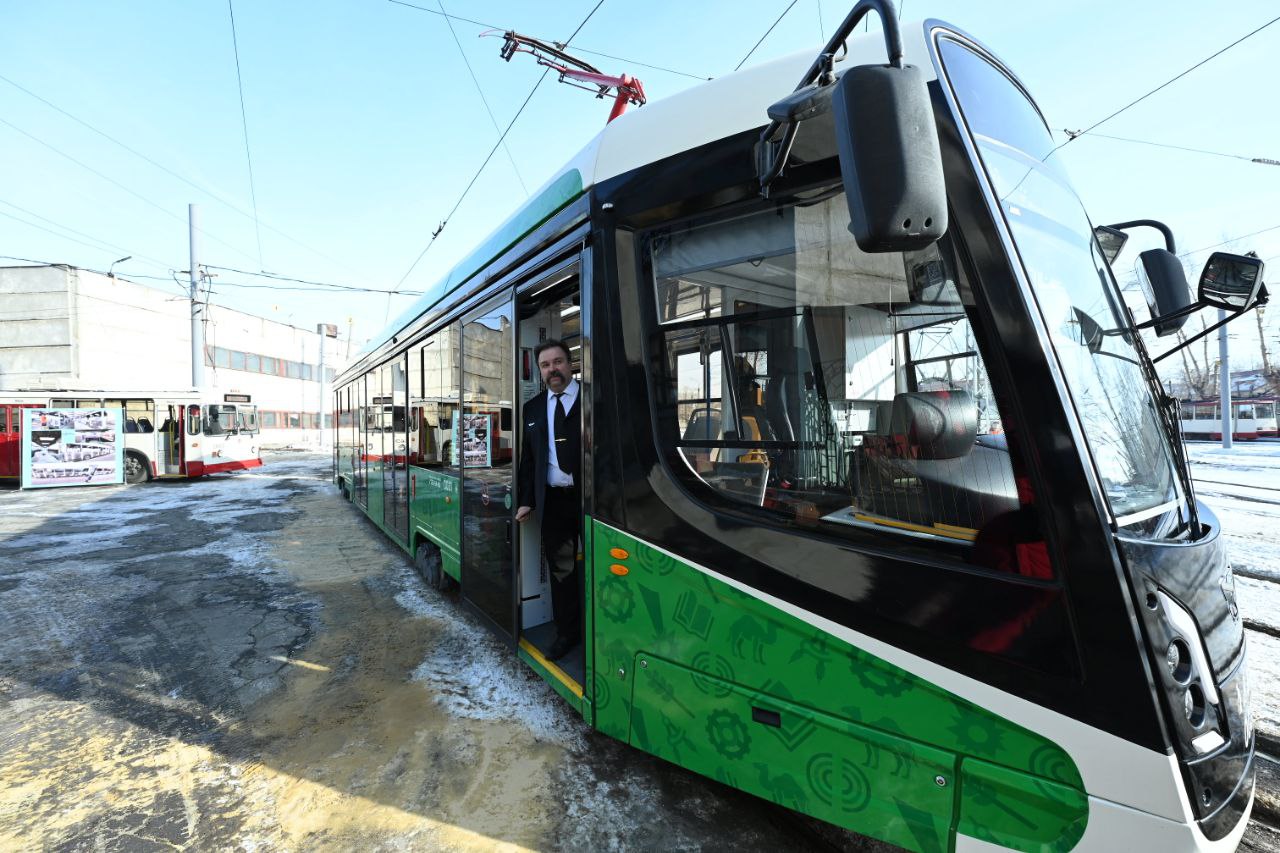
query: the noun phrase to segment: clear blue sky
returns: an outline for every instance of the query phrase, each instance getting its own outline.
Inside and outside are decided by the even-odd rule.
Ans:
[[[396,286],[498,137],[443,18],[383,0],[236,0],[234,8],[261,237],[255,230],[228,7],[226,0],[82,2],[3,0],[0,71],[0,254],[102,269],[126,254],[117,274],[162,277],[188,267],[187,203],[202,206],[202,263],[377,288]],[[1185,1],[1029,3],[994,0],[905,0],[904,19],[939,18],[959,26],[994,49],[1027,84],[1054,128],[1083,129],[1277,15],[1273,0],[1207,5]],[[1061,152],[1095,223],[1157,217],[1174,227],[1181,252],[1273,227],[1234,246],[1257,251],[1280,267],[1280,167],[1085,136]],[[706,77],[728,74],[788,4],[789,0],[630,3],[606,0],[574,42],[577,47],[627,58],[629,63],[582,53],[605,71],[634,73],[653,101],[698,82],[636,62]],[[1274,93],[1280,22],[1100,127],[1098,133],[1280,161],[1280,100]],[[551,78],[539,89],[506,139],[513,161],[500,149],[450,224],[402,287],[425,289],[526,198],[549,177],[599,130],[609,106]],[[214,301],[303,326],[334,321],[360,345],[409,304],[408,297],[348,296],[232,287],[233,283],[270,284],[264,279],[221,271]],[[500,127],[506,127],[542,71],[526,56],[502,63],[497,38],[478,38],[480,26],[453,23]],[[446,3],[448,12],[549,39],[567,38],[597,1]],[[812,47],[846,14],[852,3],[799,0],[748,63]],[[26,89],[186,179],[186,184],[12,85]],[[179,295],[176,285],[150,281]],[[432,9],[436,0],[411,0]]]

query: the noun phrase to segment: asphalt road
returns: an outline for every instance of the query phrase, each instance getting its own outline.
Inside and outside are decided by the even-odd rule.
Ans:
[[[327,479],[327,456],[278,455],[259,471],[189,482],[0,493],[0,716],[0,849],[85,851],[222,850],[812,849],[814,838],[780,821],[778,809],[594,734],[546,687],[456,604],[424,588],[402,555],[340,498]]]
[[[766,803],[673,767],[589,730],[456,602],[425,589],[400,553],[340,498],[327,479],[328,457],[281,453],[259,471],[195,481],[23,492],[0,489],[0,799],[0,848],[83,851],[440,849],[447,850],[810,850],[820,844],[883,852],[888,846],[827,833],[820,838]],[[1280,851],[1280,835],[1255,824],[1245,849]],[[1274,805],[1280,781],[1273,769],[1261,777]]]

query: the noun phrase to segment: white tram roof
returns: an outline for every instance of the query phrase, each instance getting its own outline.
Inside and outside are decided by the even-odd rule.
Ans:
[[[792,91],[824,45],[810,48],[715,79],[629,111],[606,125],[597,135],[476,248],[365,347],[348,372],[396,336],[528,233],[596,184],[658,160],[767,124],[767,107]],[[936,78],[927,45],[927,33],[940,22],[930,20],[905,23],[901,26],[905,62],[921,67],[929,81]],[[837,59],[837,69],[862,64],[881,64],[887,61],[884,37],[879,31],[850,37],[847,56]]]

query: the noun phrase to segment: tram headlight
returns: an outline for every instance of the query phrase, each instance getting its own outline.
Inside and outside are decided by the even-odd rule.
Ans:
[[[1185,641],[1180,638],[1175,638],[1169,645],[1166,652],[1166,663],[1170,674],[1174,681],[1180,684],[1186,684],[1191,674],[1191,652]]]

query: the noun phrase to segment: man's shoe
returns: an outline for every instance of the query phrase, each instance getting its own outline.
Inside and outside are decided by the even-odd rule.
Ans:
[[[551,646],[546,656],[548,660],[555,661],[562,658],[575,646],[575,642],[570,638],[562,636],[558,636]]]

